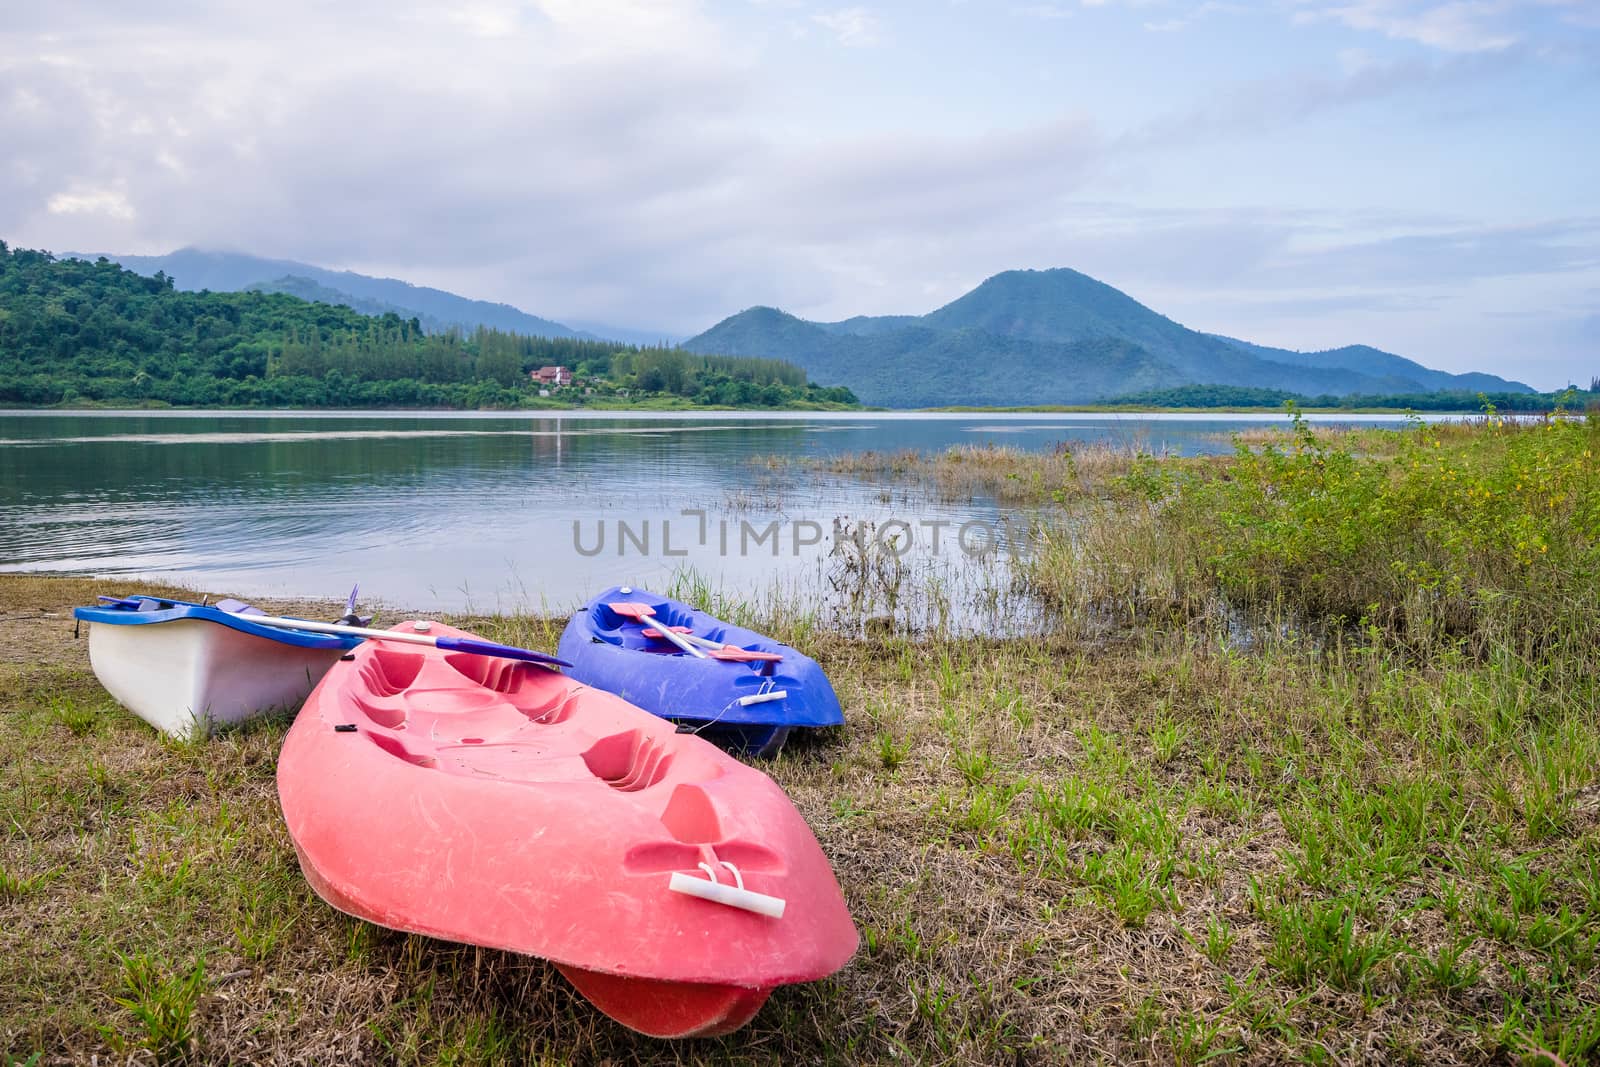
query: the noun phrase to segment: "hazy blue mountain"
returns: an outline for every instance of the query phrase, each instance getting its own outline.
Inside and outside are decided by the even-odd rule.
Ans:
[[[591,321],[583,321],[572,319],[565,324],[582,334],[593,338],[620,342],[647,347],[661,345],[675,346],[685,339],[685,334],[632,327],[622,327]]]
[[[240,291],[287,276],[302,278],[359,301],[373,302],[406,318],[415,317],[440,329],[454,326],[468,331],[480,325],[529,336],[552,337],[578,337],[587,336],[565,325],[530,314],[506,304],[474,300],[434,288],[416,286],[400,280],[372,277],[349,271],[333,271],[294,261],[269,259],[246,254],[185,248],[164,256],[134,256],[105,254],[106,258],[142,275],[151,276],[160,271],[173,278],[177,287],[185,290]],[[76,258],[95,259],[95,255],[66,253]],[[335,302],[357,306],[350,299],[342,299]]]
[[[799,319],[773,308],[752,308],[728,319],[685,344],[693,351],[711,354],[752,351],[759,348],[782,349],[816,381],[847,382],[863,403],[886,406],[931,406],[947,404],[1003,405],[1036,402],[1062,396],[1095,400],[1135,389],[1154,389],[1173,380],[1176,372],[1138,347],[1114,338],[1097,338],[1066,345],[989,335],[975,330],[937,330],[915,325],[865,334],[848,333]]]
[[[1406,358],[1365,345],[1351,345],[1329,350],[1302,352],[1258,345],[1236,339],[1213,335],[1226,342],[1265,359],[1296,366],[1345,368],[1379,378],[1419,384],[1426,391],[1534,392],[1532,388],[1523,383],[1484,373],[1455,374],[1431,369]]]
[[[781,357],[803,366],[814,381],[847,385],[867,404],[890,406],[1071,403],[1184,384],[1235,385],[1316,394],[1425,392],[1449,389],[1528,391],[1528,387],[1489,375],[1449,375],[1362,345],[1314,355],[1267,348],[1193,331],[1157,313],[1110,286],[1070,269],[1002,272],[946,306],[922,316],[861,316],[835,323],[812,323],[771,308],[752,308],[731,317],[684,343],[693,352]]]

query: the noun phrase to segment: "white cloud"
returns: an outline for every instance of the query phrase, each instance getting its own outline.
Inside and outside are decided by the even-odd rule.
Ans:
[[[840,44],[850,47],[866,47],[878,43],[881,24],[877,16],[865,8],[854,7],[813,14],[811,20],[831,32]]]
[[[1164,19],[1146,21],[1143,25],[1146,30],[1152,32],[1174,32],[1182,30],[1203,19],[1220,14],[1230,14],[1235,15],[1248,13],[1250,9],[1242,5],[1224,0],[1205,0],[1189,7],[1181,13]],[[1142,7],[1146,4],[1134,0],[1133,6]]]
[[[513,36],[521,25],[521,5],[513,2],[483,2],[456,5],[441,12],[445,18],[478,36],[491,38]]]
[[[1340,71],[1333,76],[1314,69],[1266,79],[1237,81],[1219,93],[1194,100],[1186,110],[1170,112],[1126,134],[1120,143],[1125,148],[1171,152],[1189,144],[1203,144],[1221,137],[1249,137],[1302,125],[1313,118],[1357,106],[1441,93],[1452,94],[1484,84],[1488,79],[1514,72],[1523,58],[1514,52],[1380,60],[1360,50],[1346,50],[1333,57]]]
[[[115,189],[74,186],[70,190],[57,193],[49,198],[46,208],[52,215],[101,215],[118,220],[132,220],[136,214],[125,193]]]
[[[1423,0],[1355,0],[1332,3],[1303,3],[1296,17],[1301,21],[1334,20],[1356,30],[1375,32],[1392,39],[1409,40],[1443,51],[1464,53],[1505,50],[1520,41],[1516,17],[1550,5],[1536,0]]]
[[[1031,4],[1014,6],[1010,10],[1012,14],[1024,17],[1029,17],[1047,20],[1058,20],[1071,18],[1074,14],[1074,10],[1064,4],[1058,3],[1035,3]]]
[[[671,20],[649,11],[650,31],[630,23],[630,5],[610,4],[612,22],[589,5],[546,3],[503,38],[423,9],[365,30],[362,51],[283,14],[243,27],[227,48],[205,27],[171,28],[126,12],[120,25],[87,22],[79,40],[62,42],[71,64],[14,61],[0,66],[0,140],[34,171],[0,162],[0,232],[16,243],[60,250],[150,252],[196,243],[391,275],[517,304],[543,315],[622,319],[690,333],[749,303],[825,306],[864,283],[892,302],[900,279],[917,290],[979,247],[1003,248],[1036,217],[1075,193],[1103,147],[1089,123],[1055,118],[1016,130],[939,135],[890,131],[848,140],[823,134],[797,139],[769,129],[756,111],[760,70],[698,22],[699,8],[686,0]],[[0,55],[27,55],[27,44],[0,29]],[[439,63],[401,62],[422,39]]]

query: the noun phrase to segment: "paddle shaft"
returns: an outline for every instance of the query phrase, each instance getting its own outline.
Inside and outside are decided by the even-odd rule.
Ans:
[[[705,649],[718,650],[737,647],[726,643],[714,641],[694,634],[686,627],[672,627],[671,630],[690,642]],[[663,630],[657,627],[648,627],[643,630],[643,635],[648,638],[661,638],[666,639]]]
[[[663,636],[684,651],[697,658],[706,658],[706,653],[683,637],[670,629],[663,630]],[[646,616],[651,619],[655,616]]]
[[[745,649],[734,644],[714,641],[689,633],[684,633],[681,628],[674,628],[685,639],[707,650],[710,658],[740,662],[770,661],[775,663],[783,658],[780,654],[769,652]],[[642,634],[648,638],[663,638],[662,632],[655,628],[645,628]]]
[[[691,633],[689,634],[683,634],[684,639],[693,643],[703,648],[717,650],[736,647],[723,642],[717,642]]]
[[[563,661],[542,653],[470,639],[444,638],[418,633],[358,627],[291,618],[239,613],[229,613],[245,621],[272,627],[421,645],[538,663],[545,666],[564,665]]]

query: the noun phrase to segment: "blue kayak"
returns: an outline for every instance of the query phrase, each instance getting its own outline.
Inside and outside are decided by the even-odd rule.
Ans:
[[[727,623],[670,598],[637,589],[616,586],[594,598],[573,616],[561,637],[557,654],[572,665],[565,673],[584,684],[609,691],[654,714],[672,720],[725,747],[763,756],[776,755],[792,729],[842,725],[844,715],[830,682],[816,661],[764,635]],[[692,637],[749,651],[777,654],[779,659],[744,662],[695,658],[660,637],[646,637],[644,630],[655,626],[614,611],[609,604],[645,603],[661,625],[686,628]]]

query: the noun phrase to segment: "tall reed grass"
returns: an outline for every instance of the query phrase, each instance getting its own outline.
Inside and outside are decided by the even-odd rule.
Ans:
[[[1459,648],[1481,658],[1496,649],[1592,674],[1600,637],[1600,417],[1516,423],[1490,417],[1469,426],[1426,426],[1328,439],[1296,417],[1290,435],[1260,444],[1240,442],[1232,458],[1220,465],[1137,460],[1103,492],[1072,501],[1029,567],[1029,577],[1044,594],[1079,613],[1110,612],[1118,618],[1186,618],[1238,606],[1301,622],[1375,628],[1417,650]]]

